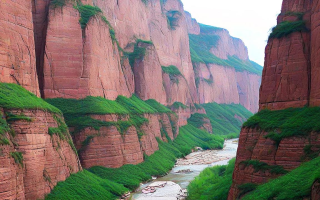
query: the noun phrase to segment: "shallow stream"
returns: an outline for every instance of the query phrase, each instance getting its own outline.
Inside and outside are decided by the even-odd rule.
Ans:
[[[184,159],[179,159],[177,162],[175,167],[171,170],[169,174],[163,177],[154,180],[146,184],[141,185],[137,192],[132,194],[131,200],[176,200],[178,195],[181,188],[186,189],[189,183],[196,177],[206,168],[218,165],[227,165],[228,161],[236,156],[236,152],[238,147],[238,139],[233,139],[229,140],[226,140],[224,146],[223,150],[212,150],[195,152],[190,154]],[[161,182],[164,181],[168,183],[165,187],[161,188],[157,188],[156,192],[147,194],[142,194],[142,189],[146,188],[151,184],[157,184],[157,182]],[[182,173],[176,173],[182,170],[189,170],[192,172]]]

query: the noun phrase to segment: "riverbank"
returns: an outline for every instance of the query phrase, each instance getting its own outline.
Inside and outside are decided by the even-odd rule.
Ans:
[[[186,189],[190,182],[202,172],[205,168],[220,165],[226,165],[231,158],[235,157],[238,145],[238,139],[232,139],[226,141],[222,150],[211,150],[194,152],[188,155],[184,158],[178,159],[175,166],[168,175],[164,176],[146,184],[141,185],[137,192],[132,194],[131,200],[157,200],[184,199],[183,195],[180,194],[183,193],[183,189]],[[153,193],[144,194],[142,190],[155,184],[162,183],[164,182],[168,183],[164,187],[155,189],[157,190]]]

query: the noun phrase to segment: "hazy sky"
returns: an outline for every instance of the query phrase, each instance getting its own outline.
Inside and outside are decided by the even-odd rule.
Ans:
[[[282,0],[182,0],[185,10],[190,12],[194,18],[196,18],[199,23],[215,26],[228,29],[232,36],[242,39],[248,48],[250,59],[262,65],[264,64],[264,51],[269,33],[271,28],[276,25],[276,18],[281,9]]]

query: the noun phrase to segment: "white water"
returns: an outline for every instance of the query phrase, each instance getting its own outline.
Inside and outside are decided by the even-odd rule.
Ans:
[[[214,166],[219,165],[224,165],[228,164],[229,160],[236,156],[238,146],[237,139],[226,140],[223,150],[215,150],[213,156],[217,157],[217,159],[221,161],[210,163],[212,164],[206,165],[190,165],[176,166],[171,170],[169,174],[165,176],[152,181],[146,184],[141,185],[137,192],[132,195],[132,200],[143,200],[147,199],[149,200],[153,199],[157,200],[164,199],[176,199],[176,194],[172,194],[172,192],[169,185],[163,188],[157,189],[156,193],[150,194],[144,194],[140,191],[152,183],[160,181],[170,181],[178,184],[181,188],[185,189],[193,179],[199,175],[205,168]],[[180,170],[184,170],[189,168],[192,172],[187,174],[183,173],[175,173]],[[189,156],[196,157],[198,153],[196,152],[189,155]],[[173,190],[176,187],[172,187]]]

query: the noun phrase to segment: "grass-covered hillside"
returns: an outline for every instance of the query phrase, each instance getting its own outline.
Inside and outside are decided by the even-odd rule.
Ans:
[[[228,165],[222,166],[217,166],[208,168],[201,172],[199,176],[194,179],[188,186],[188,192],[189,194],[187,200],[215,200],[213,199],[221,200],[226,200],[232,183],[232,176],[235,164],[235,159],[230,160]]]
[[[139,187],[140,183],[151,179],[151,176],[161,176],[166,174],[174,165],[177,158],[184,156],[190,153],[192,148],[199,146],[205,149],[222,148],[223,146],[224,139],[216,135],[212,135],[202,130],[196,128],[190,125],[185,126],[180,128],[180,133],[176,139],[167,143],[158,140],[159,146],[159,150],[150,156],[145,156],[145,160],[143,163],[136,165],[125,165],[116,169],[106,168],[97,166],[70,176],[66,181],[60,182],[46,198],[48,200],[57,199],[61,200],[92,199],[106,199],[111,200],[116,198],[127,191],[135,189]]]
[[[262,130],[268,131],[270,133],[265,137],[270,138],[278,143],[284,138],[295,136],[305,136],[313,131],[320,132],[320,107],[305,107],[303,108],[291,108],[283,110],[273,111],[267,110],[263,110],[251,117],[248,121],[244,123],[243,127],[254,128],[258,128]]]
[[[230,135],[234,137],[239,136],[240,130],[243,123],[249,118],[253,115],[253,114],[241,105],[237,104],[225,104],[209,103],[207,104],[203,104],[201,105],[206,111],[208,118],[209,118],[212,125],[213,131],[214,134],[223,135]]]
[[[194,35],[190,34],[189,37],[190,46],[190,50],[192,62],[197,63],[215,64],[227,67],[231,67],[240,72],[245,71],[255,74],[262,75],[262,66],[261,66],[254,62],[249,60],[244,61],[235,56],[229,56],[228,59],[222,59],[218,57],[211,53],[211,49],[217,47],[220,37],[215,33],[225,29],[210,26],[206,25],[200,24],[200,28],[201,32],[199,35]]]
[[[143,101],[135,95],[130,98],[120,96],[114,101],[105,99],[100,97],[87,97],[83,99],[78,100],[74,99],[64,99],[60,98],[54,99],[47,99],[46,101],[51,104],[59,108],[63,112],[67,125],[75,128],[73,134],[79,133],[83,129],[87,127],[92,127],[98,130],[104,126],[116,126],[123,135],[130,126],[135,126],[139,132],[142,124],[149,121],[143,117],[143,114],[166,113],[171,113],[171,110],[164,106],[154,100]],[[130,120],[126,121],[107,122],[94,119],[89,116],[91,115],[102,115],[106,114],[128,115]]]

